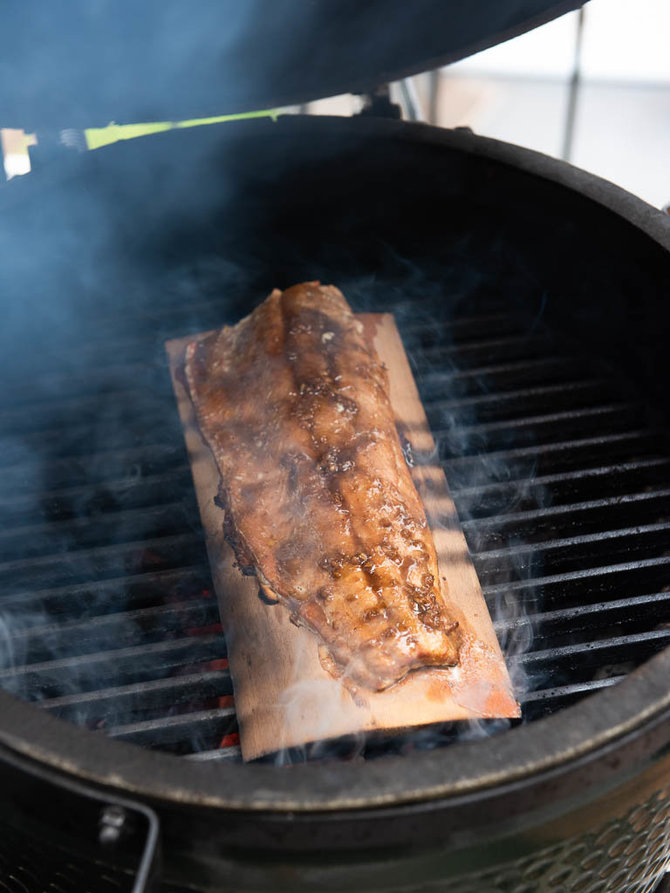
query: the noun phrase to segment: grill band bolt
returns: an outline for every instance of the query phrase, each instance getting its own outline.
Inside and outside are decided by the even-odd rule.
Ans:
[[[108,805],[103,810],[101,814],[99,824],[100,828],[99,835],[100,844],[113,844],[117,843],[123,832],[127,822],[127,814],[125,809],[117,805]]]

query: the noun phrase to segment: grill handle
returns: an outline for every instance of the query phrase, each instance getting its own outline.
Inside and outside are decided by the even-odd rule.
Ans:
[[[99,836],[101,844],[114,845],[121,837],[130,813],[140,814],[147,821],[147,830],[131,893],[152,893],[158,872],[157,867],[159,847],[159,821],[155,812],[144,804],[117,798],[106,798],[107,802],[101,812]]]
[[[50,805],[56,811],[47,818],[58,828],[58,813],[68,815],[70,830],[74,829],[73,854],[84,843],[87,847],[99,845],[97,858],[103,863],[118,865],[120,855],[127,866],[130,860],[128,850],[141,853],[134,869],[120,869],[132,884],[127,889],[134,893],[154,893],[159,879],[160,825],[156,812],[144,803],[108,794],[79,780],[73,781],[35,763],[0,745],[0,786],[3,790],[2,806],[10,810],[17,821],[17,830],[21,829],[20,815],[27,810],[29,814],[36,801],[42,804],[41,812],[45,814]],[[140,827],[146,821],[146,832]]]

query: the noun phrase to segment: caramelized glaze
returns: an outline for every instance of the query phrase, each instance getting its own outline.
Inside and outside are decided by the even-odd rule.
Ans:
[[[224,530],[243,573],[256,574],[265,597],[288,608],[294,621],[312,630],[321,641],[324,667],[351,683],[381,691],[420,667],[454,665],[458,660],[459,634],[441,599],[435,550],[423,507],[405,461],[390,402],[387,372],[363,337],[362,328],[338,288],[307,282],[282,292],[275,290],[248,318],[187,345],[185,374],[202,433],[222,474],[218,502],[225,511]]]

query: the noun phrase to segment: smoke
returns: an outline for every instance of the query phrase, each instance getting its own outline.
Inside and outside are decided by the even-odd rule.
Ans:
[[[318,681],[312,677],[312,656],[304,645],[296,655],[292,669],[292,681],[282,694],[277,705],[277,710],[282,720],[282,733],[284,737],[276,753],[269,754],[263,761],[282,767],[308,762],[336,759],[354,760],[363,754],[369,735],[363,731],[340,737],[335,740],[332,732],[333,724],[333,706],[329,707],[335,689],[331,680]],[[301,727],[306,709],[317,720],[313,739],[296,746],[286,746],[286,738],[291,736],[292,729]]]
[[[343,289],[356,311],[384,310],[394,314],[406,347],[437,446],[433,454],[414,456],[416,462],[431,465],[440,459],[452,491],[510,675],[515,696],[520,700],[539,680],[530,676],[523,659],[532,647],[534,632],[533,617],[540,606],[532,585],[523,589],[511,584],[540,577],[541,566],[516,533],[509,534],[495,518],[508,519],[515,511],[546,505],[551,496],[536,480],[536,460],[532,457],[511,467],[505,454],[514,436],[486,426],[501,396],[496,388],[495,364],[478,354],[465,366],[460,357],[468,358],[473,345],[498,340],[501,326],[509,338],[525,338],[542,331],[541,319],[512,315],[498,307],[487,313],[464,314],[462,307],[479,284],[480,276],[473,274],[465,291],[436,298],[444,290],[441,278],[432,279],[417,265],[389,251],[387,257],[396,275],[386,280],[382,274],[351,281]],[[323,708],[321,735],[301,748],[281,748],[270,760],[282,766],[313,760],[373,758],[394,753],[407,753],[500,734],[514,722],[506,719],[451,722],[398,734],[363,734],[333,740],[331,713]],[[298,660],[293,681],[278,704],[287,728],[291,728],[293,713],[302,710],[307,699],[319,704],[319,682],[304,680]],[[465,694],[475,712],[479,701],[483,705],[489,691],[471,687]]]
[[[433,219],[435,186],[408,141],[406,149],[359,135],[342,143],[316,130],[309,139],[271,122],[254,122],[229,131],[227,125],[171,132],[63,160],[3,187],[0,220],[0,372],[3,376],[0,499],[0,659],[2,687],[31,700],[62,703],[57,709],[77,723],[105,728],[184,708],[211,706],[221,690],[197,696],[197,683],[182,705],[147,706],[140,693],[98,702],[88,694],[148,680],[193,673],[224,653],[221,637],[193,636],[207,642],[194,658],[169,659],[156,649],[215,623],[201,532],[163,348],[164,340],[235,322],[271,289],[314,278],[339,285],[357,310],[392,310],[404,336],[472,550],[484,573],[491,574],[476,527],[483,493],[495,481],[500,512],[527,500],[525,477],[484,450],[488,434],[478,426],[480,406],[466,403],[473,392],[486,394],[489,378],[474,365],[458,365],[448,321],[493,312],[511,318],[516,304],[537,304],[536,285],[520,252],[505,251],[504,221],[458,199],[460,161],[440,167],[441,220]],[[493,596],[490,606],[509,655],[523,649],[527,631],[521,606],[504,593]],[[498,586],[526,571],[502,554],[494,567]],[[193,30],[178,36],[179,68],[197,44]],[[418,747],[449,739],[450,731],[420,732]],[[26,92],[34,92],[44,72],[28,65]],[[192,747],[215,746],[216,735],[193,733]],[[387,747],[368,737],[365,754]],[[360,741],[346,744],[352,755],[361,753]],[[323,744],[302,757],[330,752]],[[188,14],[176,13],[183,33]]]
[[[0,501],[6,533],[6,567],[0,566],[0,583],[4,583],[1,685],[20,697],[48,702],[74,696],[73,703],[57,709],[76,723],[104,729],[148,716],[142,694],[102,704],[76,695],[153,676],[156,656],[138,646],[174,637],[181,623],[161,626],[161,614],[141,615],[142,605],[177,602],[181,610],[200,593],[202,582],[172,597],[151,587],[143,603],[126,580],[151,574],[154,552],[160,569],[205,562],[183,445],[163,352],[164,339],[233,322],[250,309],[248,302],[265,296],[252,277],[263,261],[220,256],[211,248],[160,266],[139,264],[136,251],[110,276],[108,270],[120,257],[116,240],[98,278],[85,252],[71,292],[52,297],[46,329],[40,323],[38,353],[20,359],[18,398],[6,416],[14,428],[3,435],[3,455],[14,473],[5,476]],[[337,277],[339,258],[295,258],[296,279],[318,278],[340,284],[355,309],[392,311],[402,333],[485,592],[487,575],[496,581],[489,604],[518,696],[528,687],[520,657],[532,642],[532,630],[516,592],[504,590],[504,583],[535,572],[521,565],[489,523],[483,535],[476,526],[483,509],[507,513],[544,495],[531,485],[533,466],[512,472],[479,422],[485,403],[474,399],[494,393],[478,365],[458,365],[458,337],[469,334],[462,307],[476,297],[485,276],[473,265],[460,276],[406,259],[386,244],[380,247],[375,274]],[[363,735],[336,742],[328,741],[326,722],[322,741],[277,756],[278,763],[411,751],[500,730],[505,723],[485,721],[414,732],[389,741]],[[94,655],[135,647],[131,676],[111,659],[99,661]],[[212,747],[211,739],[193,731],[189,748]],[[197,627],[213,622],[211,606],[187,624]],[[13,326],[33,337],[29,313],[23,313]],[[295,691],[286,693],[286,711],[302,685],[297,675]],[[83,294],[96,304],[77,312]],[[468,253],[468,242],[464,238],[453,250]],[[42,258],[58,281],[59,267]],[[493,545],[498,547],[494,564],[486,555]],[[179,706],[163,706],[159,710],[179,713]],[[99,233],[92,242],[104,245]]]
[[[527,338],[540,323],[537,318],[531,322],[497,308],[487,317],[453,316],[449,302],[439,318],[432,321],[433,342],[429,351],[448,360],[447,374],[427,368],[421,344],[411,334],[405,339],[417,373],[417,381],[451,491],[506,663],[516,698],[521,701],[535,680],[530,679],[522,659],[532,646],[534,633],[531,610],[534,599],[532,589],[521,596],[517,590],[506,585],[522,579],[533,580],[540,572],[535,560],[516,550],[517,538],[504,533],[496,524],[496,517],[508,516],[521,506],[543,506],[549,497],[545,489],[534,485],[536,470],[534,459],[513,471],[506,460],[504,449],[509,443],[506,430],[486,427],[500,397],[488,357],[470,349],[473,344],[493,342],[493,349],[502,329]],[[449,732],[453,740],[471,740],[496,734],[510,727],[511,720],[474,720],[455,725]],[[425,733],[418,737],[424,748],[431,737]],[[475,357],[465,366],[460,357],[467,359],[473,352]],[[484,528],[477,525],[481,518],[488,520]],[[494,498],[485,499],[493,490]]]
[[[251,291],[246,270],[229,259],[209,257],[162,272],[151,286],[173,309],[169,321],[137,305],[122,321],[129,335],[139,325],[153,328],[137,354],[130,339],[126,341],[132,365],[100,339],[99,348],[59,361],[58,375],[44,374],[31,382],[39,394],[40,425],[34,435],[5,435],[5,454],[22,473],[6,481],[2,504],[6,526],[12,518],[23,520],[11,542],[8,537],[6,556],[17,561],[16,549],[24,549],[29,588],[7,588],[1,626],[3,688],[29,700],[57,699],[129,681],[112,663],[92,659],[100,652],[127,648],[173,636],[174,625],[161,627],[158,612],[150,630],[125,579],[147,573],[147,539],[162,553],[179,537],[189,540],[181,549],[201,551],[199,526],[192,498],[185,500],[188,473],[162,349],[164,338],[235,321],[244,296]],[[475,561],[517,694],[521,697],[529,684],[520,658],[532,644],[532,626],[516,589],[505,590],[505,583],[534,576],[537,569],[519,560],[512,541],[503,541],[489,518],[545,498],[542,490],[532,486],[533,464],[512,473],[497,448],[500,442],[481,433],[479,412],[486,403],[471,398],[494,394],[486,376],[458,363],[458,337],[464,333],[461,304],[478,287],[479,275],[468,276],[466,291],[435,301],[443,283],[390,251],[380,273],[344,283],[344,290],[356,310],[382,309],[393,312],[404,340]],[[298,749],[281,749],[274,759],[280,766],[308,760],[372,758],[385,753],[404,753],[502,731],[509,721],[478,721],[418,730],[390,740],[361,734],[334,742],[329,739],[326,712],[322,739]],[[62,710],[72,722],[104,730],[146,715],[141,694],[126,698],[121,707],[84,698]],[[132,672],[139,678],[152,678],[155,654],[137,649]],[[290,722],[291,704],[301,700],[300,667],[296,666],[295,685],[286,692],[282,707]],[[91,373],[91,356],[112,364],[98,381]],[[145,443],[152,462],[161,449],[158,469],[145,466],[139,444]],[[189,748],[211,747],[211,740],[194,731]],[[130,542],[142,543],[136,557],[114,547]],[[82,424],[82,408],[87,399],[93,408],[93,423]],[[57,432],[44,460],[43,429]],[[200,621],[190,620],[192,627],[212,622],[212,612],[204,609]],[[476,526],[483,511],[489,520],[483,533]],[[12,567],[0,568],[0,580],[7,580]],[[31,523],[34,533],[48,537],[41,543],[28,533]],[[193,591],[177,598],[180,605],[196,595]],[[87,440],[83,446],[72,433],[80,431]],[[136,387],[136,373],[142,375],[142,387]],[[124,454],[114,469],[114,454]],[[325,270],[324,280],[337,278]],[[73,386],[82,392],[70,398]]]

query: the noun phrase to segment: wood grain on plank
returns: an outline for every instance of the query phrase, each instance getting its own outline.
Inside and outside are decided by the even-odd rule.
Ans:
[[[182,382],[180,371],[186,345],[205,333],[170,341],[166,344],[175,393],[183,428],[226,638],[240,732],[242,754],[245,760],[315,741],[364,732],[400,730],[445,721],[478,718],[518,717],[519,711],[493,626],[442,469],[436,463],[436,450],[412,372],[392,315],[386,314],[360,314],[367,336],[388,369],[392,404],[399,429],[410,444],[416,462],[410,471],[424,504],[437,549],[443,597],[449,614],[459,621],[463,637],[459,666],[448,669],[433,668],[416,671],[383,693],[359,692],[356,702],[343,684],[325,671],[318,657],[319,639],[310,631],[292,624],[288,610],[280,605],[268,605],[259,597],[256,577],[244,577],[236,567],[233,551],[223,538],[223,511],[214,502],[220,480],[217,466],[197,427],[194,409]]]

